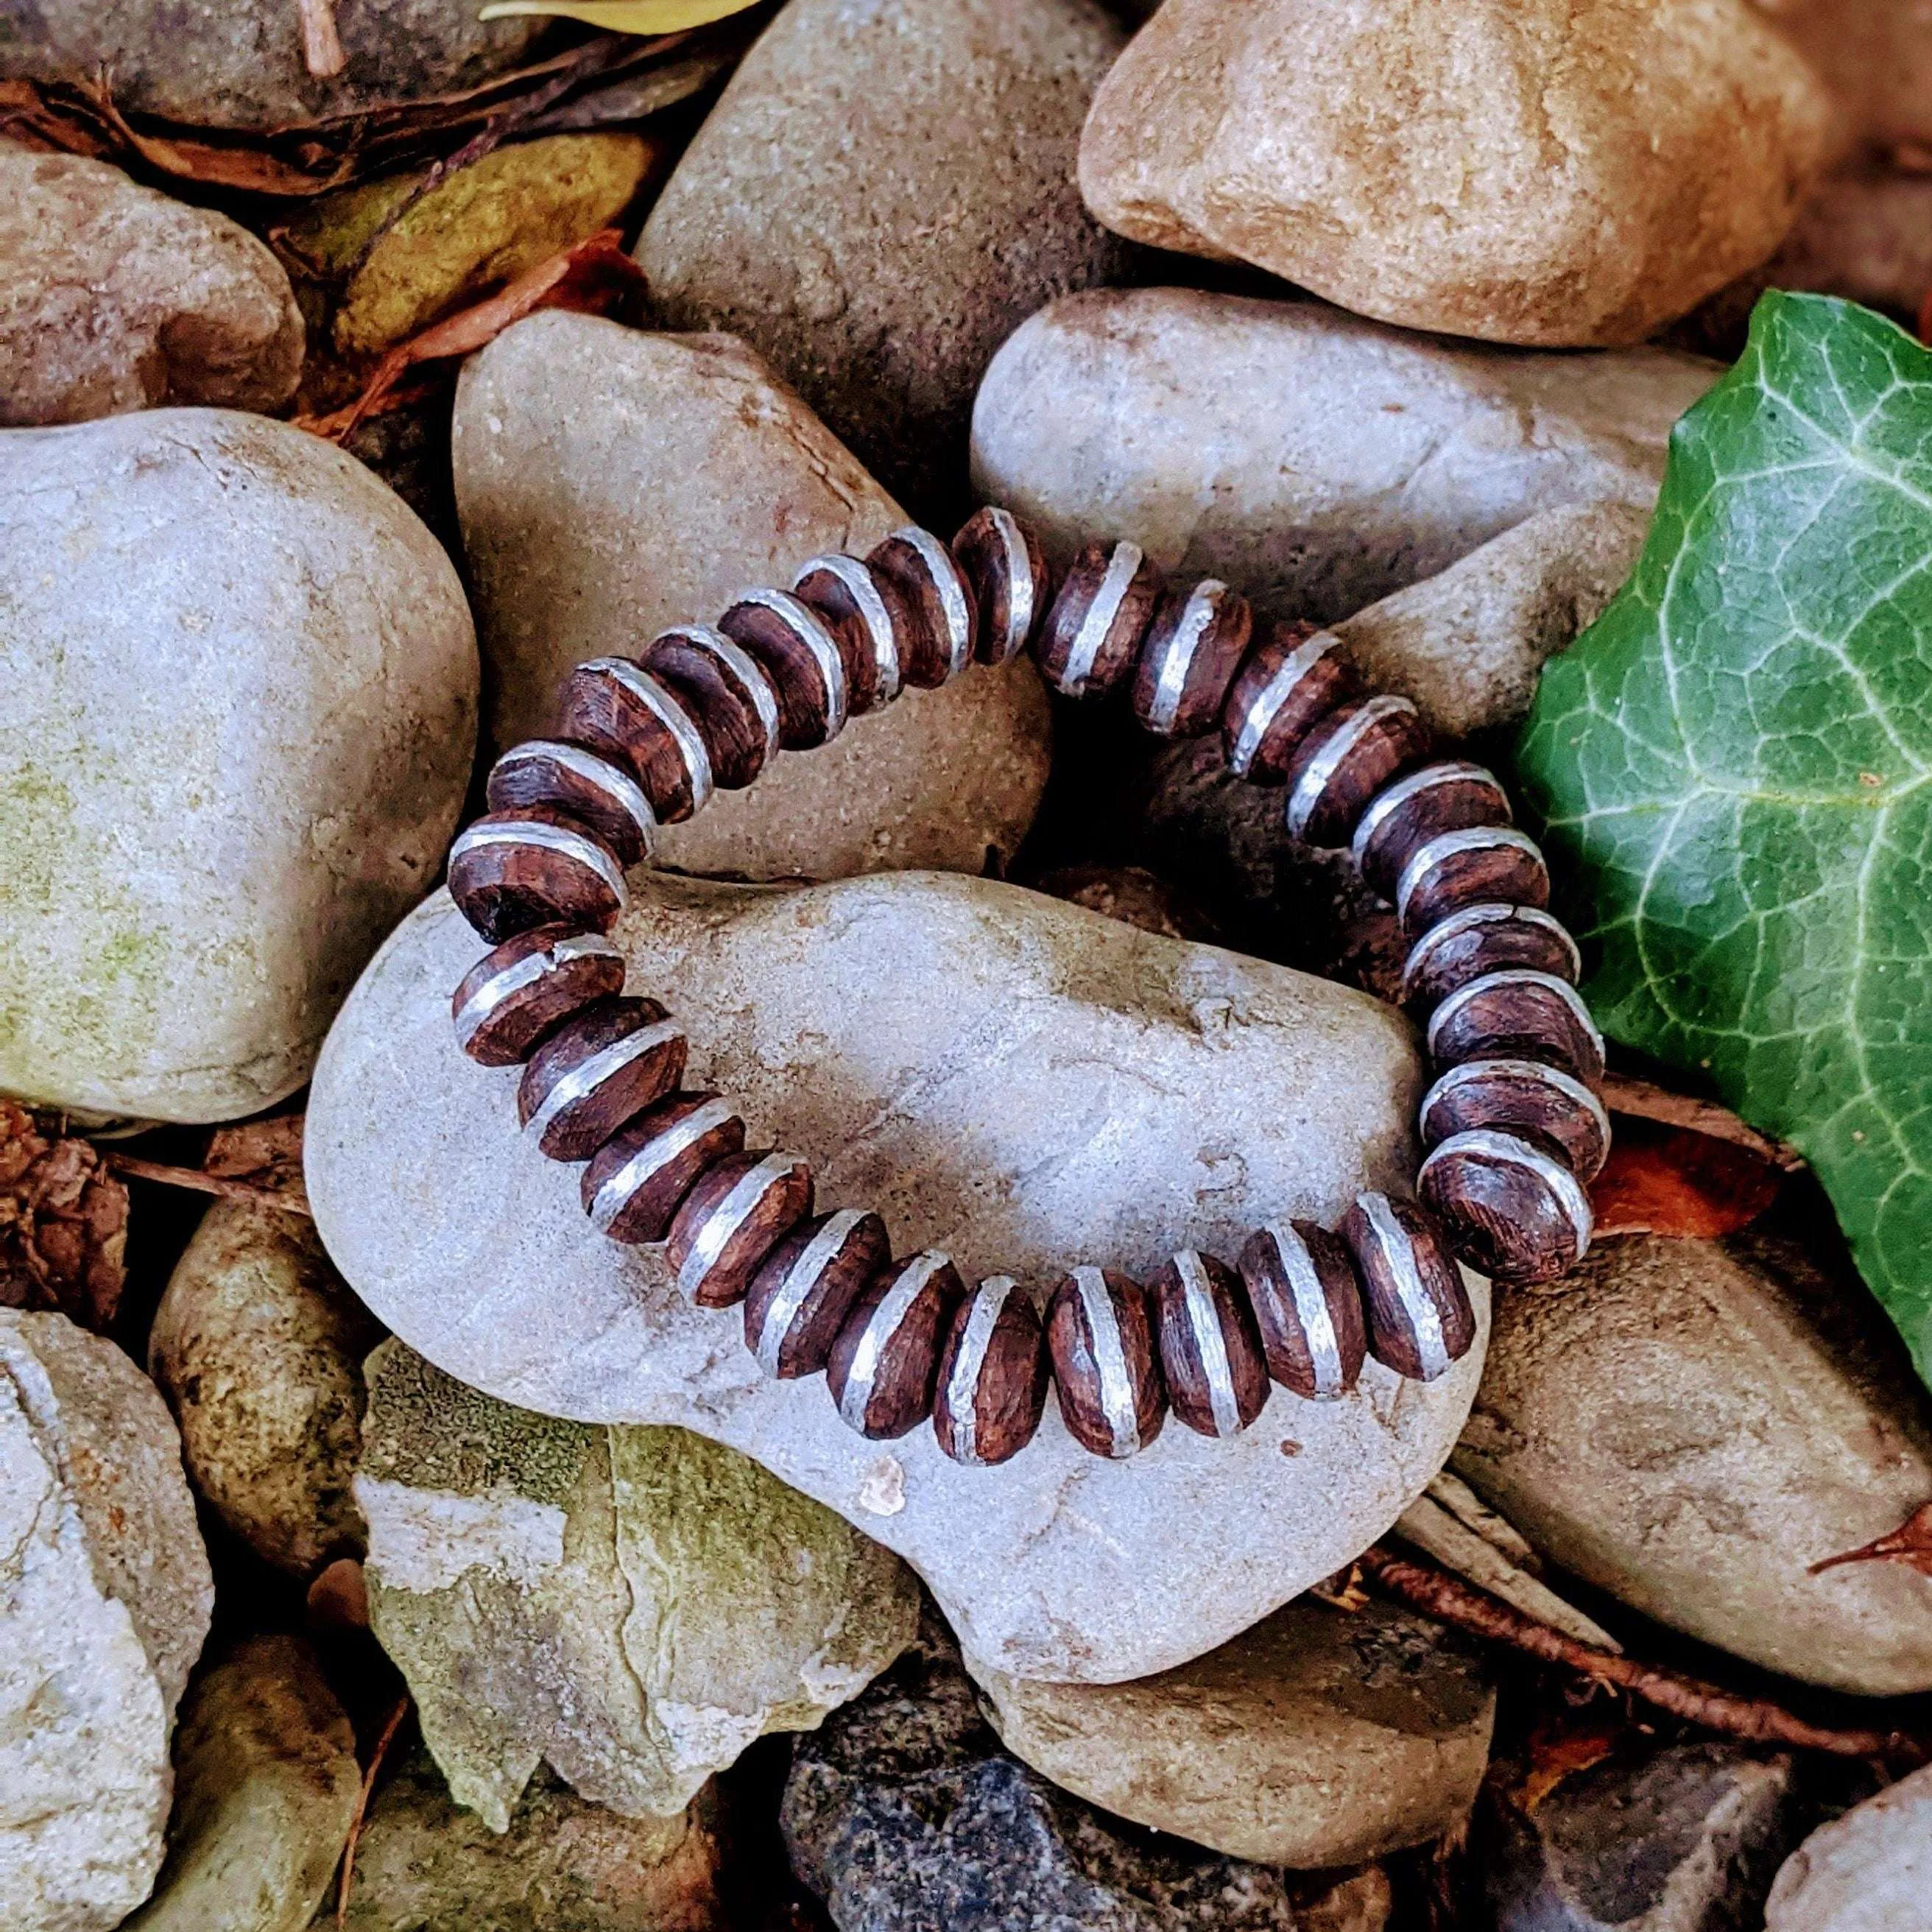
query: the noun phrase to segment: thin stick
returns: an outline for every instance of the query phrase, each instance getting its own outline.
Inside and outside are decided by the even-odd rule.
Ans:
[[[311,76],[330,79],[341,73],[346,65],[346,55],[340,40],[335,13],[335,0],[298,0],[305,68]]]
[[[365,1772],[350,1822],[342,1858],[335,1916],[338,1932],[345,1927],[356,1850],[373,1787],[387,1752],[410,1705],[410,1696],[406,1690],[394,1707],[378,1737]]]
[[[258,1186],[238,1179],[211,1174],[202,1170],[152,1162],[112,1149],[103,1150],[103,1159],[107,1166],[122,1175],[227,1198],[248,1200],[313,1219],[312,1210],[303,1196]]]
[[[1362,1570],[1391,1595],[1441,1621],[1629,1692],[1661,1709],[1713,1730],[1752,1742],[1777,1743],[1840,1755],[1923,1762],[1929,1754],[1927,1742],[1900,1732],[1831,1730],[1814,1726],[1769,1701],[1740,1696],[1698,1680],[1594,1648],[1541,1624],[1447,1574],[1403,1560],[1375,1545],[1358,1559]]]

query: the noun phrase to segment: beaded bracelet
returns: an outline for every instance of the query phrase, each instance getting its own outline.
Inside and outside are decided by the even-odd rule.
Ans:
[[[1007,512],[984,508],[947,544],[923,530],[900,530],[867,555],[813,558],[788,590],[747,590],[712,626],[680,626],[655,637],[638,657],[592,659],[569,676],[555,737],[519,745],[499,759],[488,782],[488,811],[455,841],[448,878],[454,902],[494,949],[455,989],[452,1011],[462,1048],[485,1066],[524,1065],[518,1105],[522,1127],[548,1158],[584,1163],[583,1205],[596,1228],[620,1243],[662,1244],[680,1290],[700,1306],[742,1306],[746,1344],[774,1378],[824,1375],[842,1420],[869,1438],[899,1437],[929,1418],[944,1453],[968,1465],[1003,1462],[1032,1438],[1052,1388],[1069,1432],[1096,1455],[1128,1457],[1155,1439],[1168,1413],[1207,1436],[1229,1436],[1256,1420],[1274,1382],[1310,1400],[1346,1395],[1370,1354],[1403,1377],[1432,1380],[1473,1346],[1477,1322],[1455,1259],[1506,1281],[1549,1280],[1582,1257],[1592,1229],[1585,1186],[1608,1154],[1602,1040],[1577,992],[1578,949],[1548,910],[1548,871],[1492,775],[1473,763],[1431,759],[1429,732],[1409,700],[1363,690],[1332,634],[1300,623],[1264,623],[1223,583],[1169,588],[1132,543],[1088,546],[1055,590],[1039,541]],[[1145,1286],[1109,1268],[1075,1266],[1043,1304],[1004,1275],[968,1287],[942,1252],[896,1258],[880,1216],[858,1208],[817,1213],[811,1166],[794,1154],[748,1147],[745,1120],[723,1096],[682,1090],[686,1039],[656,1000],[625,994],[626,962],[606,935],[626,903],[625,869],[649,858],[658,825],[690,818],[716,789],[748,786],[778,752],[827,743],[850,717],[1030,647],[1048,682],[1068,697],[1096,698],[1128,685],[1136,717],[1160,736],[1220,733],[1231,771],[1283,790],[1288,830],[1313,844],[1347,848],[1368,886],[1393,904],[1409,946],[1402,986],[1439,1075],[1422,1102],[1418,1201],[1363,1193],[1334,1232],[1299,1219],[1269,1222],[1249,1238],[1234,1264],[1183,1250]]]

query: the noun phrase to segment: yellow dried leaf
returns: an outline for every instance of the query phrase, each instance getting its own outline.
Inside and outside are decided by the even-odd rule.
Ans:
[[[478,14],[482,22],[507,16],[530,15],[565,17],[608,31],[650,36],[668,34],[699,27],[748,9],[756,0],[494,0]]]

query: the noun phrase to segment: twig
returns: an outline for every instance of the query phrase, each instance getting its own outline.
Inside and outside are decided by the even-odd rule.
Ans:
[[[1754,1130],[1730,1110],[1714,1102],[1679,1094],[1648,1082],[1612,1072],[1606,1075],[1601,1089],[1604,1104],[1612,1112],[1654,1120],[1664,1125],[1688,1129],[1744,1148],[1788,1173],[1801,1171],[1807,1163],[1797,1150]]]
[[[334,1922],[339,1932],[346,1926],[356,1855],[374,1786],[386,1754],[410,1706],[410,1696],[406,1690],[393,1708],[374,1747],[353,1811],[342,1856]]]
[[[122,1175],[227,1198],[248,1200],[312,1218],[312,1211],[304,1198],[299,1195],[207,1173],[204,1170],[153,1162],[112,1149],[103,1150],[103,1159],[106,1165]]]
[[[315,78],[331,79],[342,72],[346,63],[346,55],[340,39],[335,14],[335,0],[298,0],[302,32],[304,64],[308,73]]]
[[[1713,1730],[1752,1742],[1774,1743],[1840,1755],[1924,1762],[1929,1754],[1927,1742],[1900,1732],[1831,1730],[1814,1726],[1769,1701],[1742,1696],[1691,1678],[1595,1648],[1541,1624],[1442,1572],[1403,1560],[1375,1545],[1357,1559],[1364,1572],[1394,1597],[1446,1623],[1629,1692],[1664,1711]]]

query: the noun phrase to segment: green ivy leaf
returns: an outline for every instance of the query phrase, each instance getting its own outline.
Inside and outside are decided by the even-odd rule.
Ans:
[[[1831,1196],[1861,1268],[1932,1382],[1932,354],[1886,320],[1840,300],[1771,292],[1759,302],[1741,361],[1676,426],[1657,515],[1634,575],[1601,618],[1546,670],[1518,754],[1527,802],[1544,816],[1558,870],[1592,910],[1602,963],[1585,991],[1610,1036],[1680,1066],[1706,1070],[1737,1112],[1807,1154]]]

